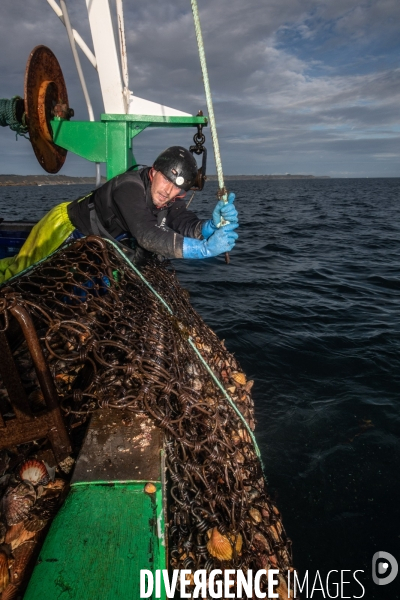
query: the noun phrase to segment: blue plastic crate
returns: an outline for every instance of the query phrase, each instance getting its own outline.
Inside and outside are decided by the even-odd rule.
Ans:
[[[0,258],[4,258],[13,256],[17,254],[28,236],[28,232],[14,232],[0,231]]]

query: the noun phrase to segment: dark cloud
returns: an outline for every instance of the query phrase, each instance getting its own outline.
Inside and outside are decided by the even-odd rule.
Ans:
[[[395,63],[400,6],[397,0],[200,0],[199,6],[224,168],[227,173],[248,173],[295,172],[336,175],[398,175],[399,147],[398,143],[400,87],[400,71]],[[124,3],[131,88],[135,94],[194,114],[206,105],[189,0],[136,0]],[[77,119],[87,119],[87,113],[64,27],[44,0],[3,0],[0,62],[2,98],[22,94],[25,63],[32,48],[41,42],[53,49],[61,64]],[[2,172],[40,172],[26,140],[15,142],[13,132],[2,130],[0,134],[0,168]],[[160,149],[172,143],[191,144],[192,130],[147,130],[134,140],[135,157],[141,162],[150,162]],[[91,47],[91,40],[84,0],[68,0],[71,22]],[[103,111],[96,73],[83,56],[83,64],[96,114]],[[92,174],[94,168],[81,159],[70,155],[63,171],[70,174]]]

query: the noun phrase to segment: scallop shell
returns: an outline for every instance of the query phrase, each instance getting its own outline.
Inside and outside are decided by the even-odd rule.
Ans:
[[[19,587],[13,584],[9,584],[1,596],[1,600],[16,600],[19,591]]]
[[[33,539],[36,535],[36,531],[28,531],[25,527],[21,532],[20,536],[11,543],[11,547],[12,551],[21,545],[28,541]]]
[[[262,521],[262,517],[260,511],[254,508],[249,509],[249,513],[254,522],[259,523]]]
[[[5,537],[5,543],[10,544],[12,550],[13,550],[25,542],[33,538],[36,534],[36,532],[28,531],[25,526],[24,522],[20,522],[11,526],[8,530]]]
[[[272,536],[275,540],[275,541],[279,543],[281,540],[281,539],[275,526],[271,524],[269,527],[269,530],[272,535]]]
[[[20,479],[24,481],[28,481],[34,485],[46,485],[50,478],[46,467],[43,461],[40,461],[36,459],[31,459],[25,461],[21,466],[19,472]]]
[[[46,486],[43,493],[45,495],[47,494],[47,490],[57,490],[61,491],[65,487],[66,483],[67,482],[62,479],[58,478],[53,481],[50,481]]]
[[[259,554],[256,559],[256,564],[259,569],[264,569],[268,570],[270,568],[270,564],[268,558],[265,554]]]
[[[250,502],[254,501],[255,499],[259,498],[260,494],[260,493],[257,489],[253,488],[251,488],[248,492],[248,498]]]
[[[207,549],[210,555],[222,561],[227,560],[231,560],[233,555],[233,550],[232,545],[228,538],[220,533],[216,527],[215,527],[207,532],[209,539],[207,543]]]
[[[241,385],[246,385],[247,380],[245,374],[241,372],[232,372],[231,376],[233,380],[237,383]]]
[[[9,583],[10,575],[9,577],[8,558],[7,556],[4,552],[0,551],[0,595],[8,585]]]
[[[275,593],[278,593],[279,600],[287,599],[289,598],[293,598],[292,594],[288,590],[288,588],[284,578],[279,573],[278,577],[279,581],[279,585],[275,589]]]
[[[147,483],[145,486],[144,491],[149,494],[154,494],[156,491],[156,486],[152,483]]]
[[[217,527],[207,531],[209,539],[207,546],[208,551],[211,555],[220,560],[231,560],[233,556],[233,548],[235,548],[236,553],[240,554],[242,548],[243,540],[240,533],[236,536],[229,533],[229,537],[223,535],[218,531]]]
[[[270,554],[268,557],[271,564],[272,564],[273,568],[276,568],[278,566],[278,562],[275,554]]]
[[[46,525],[48,521],[47,519],[42,519],[34,517],[32,517],[25,521],[24,524],[26,531],[35,533],[42,530]]]
[[[245,388],[245,389],[249,394],[254,384],[254,380],[250,380],[246,383]]]
[[[44,495],[39,499],[34,507],[31,512],[30,518],[37,518],[45,521],[52,518],[57,514],[60,501],[59,500],[60,495],[58,491],[54,490],[51,490],[52,494],[50,495]]]
[[[196,391],[200,391],[202,388],[203,387],[201,381],[198,379],[196,377],[193,381],[192,386],[193,384],[193,389]]]
[[[36,497],[33,486],[28,482],[22,482],[15,488],[10,488],[3,497],[2,504],[2,509],[8,526],[14,525],[25,519],[28,515],[31,508],[35,502]]]
[[[240,554],[242,549],[243,541],[241,534],[240,533],[236,536],[232,535],[230,536],[233,543],[234,542],[235,544],[235,549],[237,554]],[[235,540],[236,538],[236,542]]]
[[[36,545],[34,541],[28,541],[21,545],[13,551],[14,558],[14,562],[11,566],[11,580],[13,584],[19,583],[22,578],[24,572],[29,562]]]
[[[245,458],[243,454],[241,452],[237,451],[235,454],[235,459],[238,464],[244,464],[245,462]]]
[[[270,544],[269,543],[264,535],[258,532],[256,532],[253,538],[253,543],[257,551],[265,552],[265,551],[269,552],[270,548]]]
[[[61,383],[69,384],[73,382],[75,380],[76,376],[77,375],[70,375],[62,373],[56,375],[56,380],[63,382]],[[89,334],[87,334],[87,337],[89,337]]]
[[[6,544],[10,544],[16,539],[17,539],[21,532],[24,528],[24,525],[22,521],[18,523],[9,527],[5,535],[4,541]]]
[[[242,440],[246,442],[250,442],[250,437],[247,431],[248,430],[240,429],[238,430],[238,434]]]

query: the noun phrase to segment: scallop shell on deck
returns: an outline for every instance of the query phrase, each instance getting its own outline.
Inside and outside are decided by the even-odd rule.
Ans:
[[[11,567],[11,582],[15,584],[19,582],[22,578],[25,570],[30,560],[36,545],[34,541],[28,541],[21,545],[13,551],[14,561]]]
[[[152,483],[150,482],[146,484],[144,490],[147,494],[154,494],[156,491],[156,486]]]
[[[13,584],[9,584],[1,596],[1,600],[16,600],[19,594],[19,587]]]
[[[66,483],[63,479],[57,478],[47,484],[45,489],[44,492],[45,496],[47,494],[47,490],[57,490],[61,491],[65,487]]]
[[[36,535],[36,531],[28,531],[25,526],[25,523],[21,521],[21,522],[11,526],[8,530],[5,537],[5,543],[10,544],[12,550],[13,550],[25,542],[31,539]]]
[[[33,486],[28,482],[22,482],[15,488],[11,488],[7,491],[2,500],[1,507],[8,526],[14,525],[25,519],[28,515],[31,508],[34,504],[36,499],[36,495]]]
[[[24,462],[21,466],[19,470],[19,475],[22,481],[28,481],[34,485],[45,485],[49,482],[50,478],[46,467],[44,463],[36,459],[31,459]]]
[[[9,576],[8,562],[8,558],[6,554],[4,552],[0,551],[0,593],[1,595],[4,590],[7,586],[8,586],[10,577]]]
[[[7,530],[6,535],[5,533],[4,543],[9,544],[11,544],[14,540],[18,538],[24,528],[24,524],[21,520],[20,522],[14,525],[11,525]]]
[[[37,532],[42,530],[46,525],[48,521],[48,519],[41,519],[36,517],[32,517],[23,523],[27,532],[32,532],[33,536]]]

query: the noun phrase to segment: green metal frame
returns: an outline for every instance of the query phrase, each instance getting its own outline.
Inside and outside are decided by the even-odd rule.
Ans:
[[[132,150],[132,139],[148,127],[195,127],[199,125],[207,126],[208,122],[207,118],[203,116],[162,117],[146,115],[121,115],[101,114],[101,120],[92,122],[84,121],[71,121],[60,118],[51,119],[54,143],[92,162],[105,162],[107,167],[107,180],[125,171],[134,164],[135,159]]]

